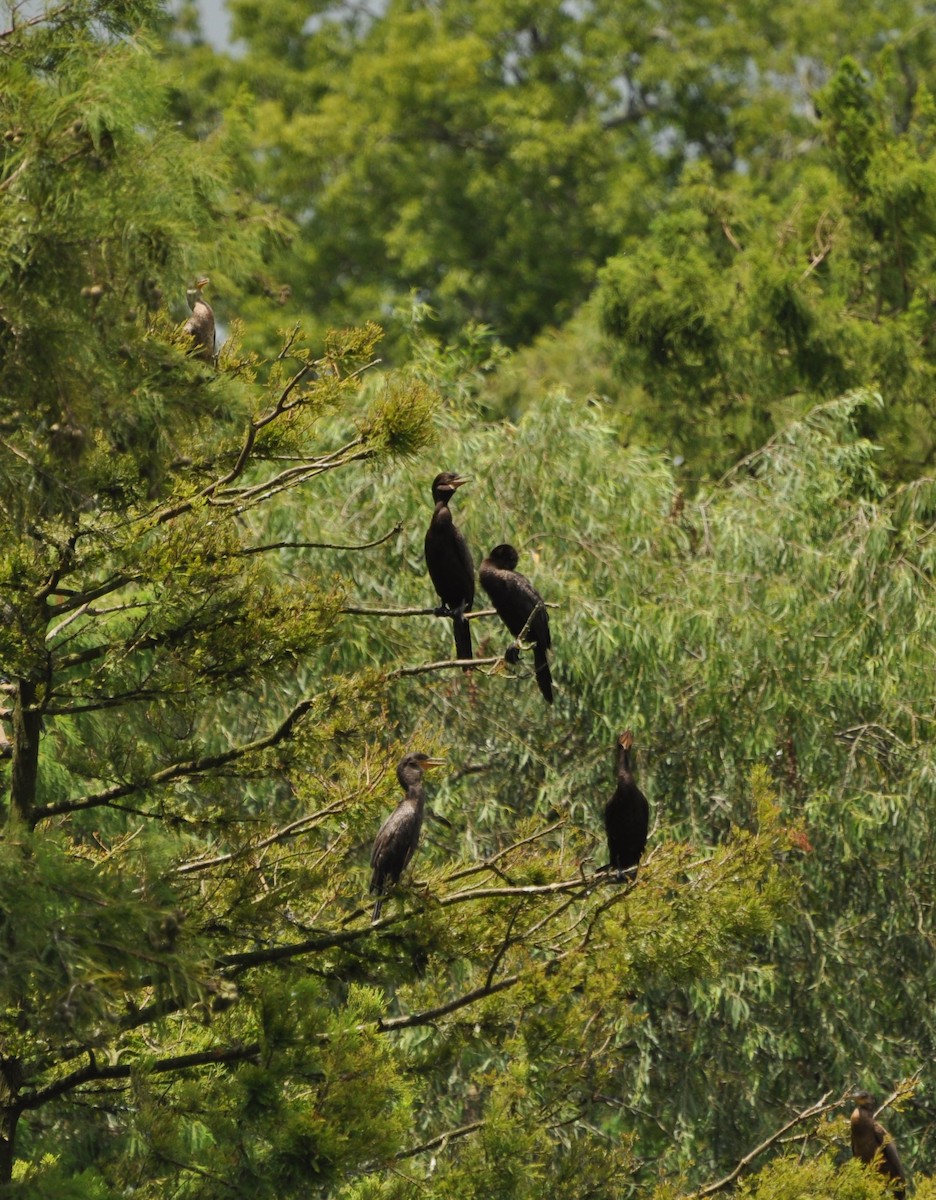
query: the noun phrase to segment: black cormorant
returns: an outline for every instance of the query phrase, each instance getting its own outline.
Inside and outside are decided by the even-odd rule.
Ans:
[[[604,817],[610,860],[608,869],[627,874],[631,879],[636,879],[638,865],[647,841],[649,818],[649,805],[645,796],[635,783],[631,760],[633,741],[632,731],[626,730],[617,738],[616,772],[617,782],[615,790],[605,808]]]
[[[529,580],[515,569],[519,558],[516,548],[505,543],[493,548],[479,569],[479,580],[499,615],[512,634],[533,643],[535,673],[538,686],[547,703],[553,703],[552,682],[546,653],[551,644],[548,615],[541,596]],[[508,661],[517,661],[515,652],[513,656],[507,655]]]
[[[431,487],[435,509],[425,536],[425,559],[433,585],[446,610],[452,613],[457,658],[469,659],[473,658],[470,625],[463,615],[472,608],[475,587],[473,562],[465,537],[454,523],[449,507],[456,490],[469,480],[453,472],[443,472],[436,476]]]
[[[422,752],[407,754],[397,766],[397,778],[405,793],[404,799],[382,825],[376,837],[371,857],[372,874],[369,891],[378,895],[373,911],[372,922],[378,921],[384,896],[389,886],[398,882],[418,843],[422,824],[425,798],[422,780],[424,769],[443,764],[445,760],[432,758]]]
[[[896,1149],[896,1144],[881,1124],[875,1120],[875,1099],[868,1091],[859,1091],[852,1097],[857,1105],[851,1115],[851,1143],[853,1156],[859,1158],[864,1162],[872,1165],[893,1184],[893,1192],[897,1200],[902,1200],[905,1195],[905,1173]]]

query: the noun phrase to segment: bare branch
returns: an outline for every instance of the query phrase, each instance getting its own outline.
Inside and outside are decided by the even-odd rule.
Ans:
[[[410,608],[402,609],[380,608],[372,608],[356,606],[344,606],[339,611],[344,614],[353,615],[405,617],[412,616],[433,616],[446,617],[450,615],[440,611],[437,607],[431,608]]]
[[[404,527],[403,522],[398,522],[389,533],[371,542],[355,545],[327,543],[284,541],[246,548],[233,553],[230,557],[248,556],[280,549],[321,549],[359,551],[376,547],[383,544],[401,532]]]
[[[438,902],[441,907],[462,903],[470,899],[524,897],[544,896],[581,890],[587,895],[596,886],[606,881],[607,875],[601,876],[597,875],[591,878],[579,876],[571,880],[559,881],[550,884],[513,886],[498,888],[493,887],[468,889],[440,898]],[[618,883],[612,877],[611,882]]]
[[[306,832],[318,821],[341,810],[345,801],[339,800],[319,811],[297,819],[256,843],[251,843],[230,852],[207,859],[194,860],[175,867],[176,874],[186,874],[207,869],[233,861],[248,854],[255,853],[272,845],[289,840]]]
[[[566,824],[564,817],[542,830],[511,844],[483,862],[474,866],[460,870],[447,877],[445,882],[451,882],[492,869],[494,864],[517,848],[536,841]]]
[[[445,1004],[423,1012],[390,1018],[380,1018],[377,1024],[378,1032],[389,1032],[431,1023],[440,1017],[448,1015],[481,999],[498,993],[514,986],[521,981],[523,975],[517,974],[494,983],[477,988]]]

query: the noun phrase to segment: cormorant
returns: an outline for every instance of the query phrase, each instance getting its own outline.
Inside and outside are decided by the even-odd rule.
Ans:
[[[407,754],[397,766],[397,778],[405,793],[404,799],[382,825],[376,837],[371,857],[372,874],[369,891],[378,895],[373,911],[372,923],[378,921],[384,896],[389,886],[398,882],[418,843],[422,824],[425,798],[422,780],[424,769],[443,764],[445,760],[432,758],[422,752]]]
[[[851,1114],[851,1143],[853,1156],[859,1158],[865,1163],[874,1165],[879,1172],[893,1182],[893,1191],[897,1200],[902,1200],[905,1195],[905,1174],[896,1149],[896,1144],[881,1124],[874,1119],[876,1103],[874,1098],[868,1091],[859,1091],[852,1096],[857,1106]]]
[[[502,620],[516,638],[523,632],[525,639],[533,643],[535,673],[538,686],[547,703],[553,703],[552,681],[546,653],[551,644],[548,615],[540,594],[526,577],[515,570],[519,559],[517,550],[509,544],[502,544],[494,547],[479,569],[480,582]],[[516,661],[518,652],[515,647],[505,656],[509,661]]]
[[[469,481],[454,472],[442,472],[433,480],[432,491],[435,508],[424,541],[425,559],[431,579],[445,610],[452,613],[457,658],[470,660],[473,656],[470,625],[463,615],[472,608],[475,590],[473,561],[465,537],[453,522],[449,504],[457,488]]]
[[[645,796],[635,783],[631,760],[633,737],[632,730],[625,730],[617,739],[616,789],[605,807],[604,817],[610,860],[607,868],[636,879],[638,865],[647,841],[649,818],[649,805]]]
[[[186,290],[186,298],[193,315],[185,322],[184,331],[191,336],[195,344],[194,352],[197,357],[207,362],[212,362],[215,349],[215,320],[212,308],[202,296],[202,291],[210,282],[207,277],[200,277]]]

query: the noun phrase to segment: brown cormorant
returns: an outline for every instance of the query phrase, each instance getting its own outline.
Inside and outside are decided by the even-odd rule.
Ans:
[[[631,754],[633,735],[631,730],[625,730],[617,740],[616,770],[617,782],[615,791],[605,807],[604,820],[610,859],[607,869],[627,874],[631,879],[636,879],[638,865],[647,841],[649,818],[649,806],[646,797],[636,785],[632,771]]]
[[[465,538],[453,521],[449,506],[457,488],[469,481],[454,472],[443,472],[436,476],[431,487],[435,509],[425,537],[424,547],[426,564],[436,592],[443,603],[442,615],[452,614],[457,658],[469,659],[473,658],[470,625],[463,615],[472,608],[475,590],[473,561]]]
[[[905,1173],[897,1152],[896,1144],[881,1124],[874,1119],[876,1103],[874,1097],[866,1091],[859,1091],[852,1097],[857,1105],[851,1115],[851,1143],[853,1156],[859,1158],[865,1163],[874,1165],[879,1172],[892,1182],[894,1196],[899,1200],[905,1196]]]
[[[551,644],[548,615],[542,597],[526,577],[515,570],[519,557],[515,548],[507,543],[494,547],[479,569],[479,580],[499,615],[512,634],[519,638],[522,633],[526,640],[533,643],[535,673],[538,686],[547,703],[553,703],[552,682],[546,653]],[[518,649],[513,647],[505,656],[510,661],[517,661]]]
[[[212,308],[203,297],[202,292],[210,281],[207,277],[200,277],[186,290],[186,298],[193,315],[185,322],[184,331],[193,338],[194,345],[193,352],[195,356],[207,362],[213,361],[215,346],[215,320]]]
[[[405,793],[404,799],[382,825],[376,837],[371,857],[372,874],[369,891],[378,895],[373,911],[372,922],[378,921],[384,896],[389,886],[398,882],[418,843],[423,819],[425,796],[422,780],[424,769],[443,764],[445,760],[432,758],[422,752],[407,754],[397,766],[397,778]]]

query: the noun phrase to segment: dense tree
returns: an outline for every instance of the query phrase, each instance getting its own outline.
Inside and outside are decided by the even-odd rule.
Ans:
[[[741,452],[755,446],[792,415],[853,387],[872,383],[880,386],[886,405],[864,416],[864,432],[884,438],[894,471],[915,475],[931,463],[936,446],[933,436],[933,199],[936,189],[932,136],[933,102],[925,84],[898,71],[890,53],[881,57],[875,78],[846,58],[819,96],[823,142],[807,163],[779,172],[788,187],[766,189],[756,177],[719,182],[708,164],[691,166],[644,238],[635,238],[603,269],[600,296],[603,325],[612,338],[620,374],[644,392],[633,403],[634,431],[688,457],[692,474],[724,468]]]
[[[4,519],[0,589],[6,827],[1,848],[0,1183],[25,1196],[305,1195],[368,1187],[367,1177],[455,1137],[479,1135],[448,1163],[443,1195],[475,1195],[494,1170],[520,1196],[546,1171],[560,1171],[570,1197],[620,1176],[632,1152],[585,1119],[638,1023],[637,988],[723,976],[752,936],[765,937],[786,893],[782,856],[788,841],[763,776],[752,782],[758,829],[737,829],[701,857],[680,844],[663,844],[637,895],[580,870],[589,839],[573,820],[544,821],[531,798],[479,856],[469,832],[424,855],[428,880],[392,899],[374,928],[362,904],[367,846],[395,791],[391,766],[411,738],[440,745],[449,734],[422,706],[421,664],[372,653],[346,669],[348,651],[365,638],[346,598],[367,551],[386,543],[394,505],[367,512],[356,502],[382,462],[418,452],[430,435],[434,393],[413,371],[364,384],[377,330],[343,331],[312,347],[293,329],[273,362],[242,353],[235,321],[215,363],[185,334],[182,295],[195,267],[227,260],[227,280],[256,269],[271,220],[230,188],[225,130],[208,147],[187,143],[171,125],[143,42],[107,34],[89,7],[65,6],[4,32],[13,85],[3,96],[6,138],[0,192],[4,259],[0,501]],[[383,529],[346,554],[324,545],[371,516]],[[610,976],[593,965],[612,957],[620,968]],[[537,1154],[530,1170],[516,1169],[524,1151]]]
[[[559,607],[552,615],[556,704],[548,716],[528,677],[499,690],[427,684],[420,704],[426,721],[442,721],[470,771],[453,786],[443,814],[468,826],[469,844],[486,853],[512,810],[564,815],[588,831],[592,863],[606,861],[600,813],[607,796],[607,746],[625,722],[635,728],[641,786],[653,805],[650,851],[664,833],[707,846],[751,818],[745,783],[752,763],[769,762],[793,845],[788,863],[798,879],[796,902],[744,966],[715,982],[649,988],[637,1001],[643,1014],[614,1087],[606,1088],[643,1161],[714,1175],[781,1124],[778,1115],[827,1091],[870,1081],[882,1094],[929,1063],[936,1034],[929,1016],[929,896],[934,888],[931,699],[927,670],[936,631],[931,581],[933,485],[928,479],[887,492],[876,473],[874,448],[855,431],[874,396],[853,396],[816,410],[694,498],[683,495],[671,465],[640,448],[622,449],[608,410],[553,395],[529,409],[516,427],[486,426],[447,410],[447,429],[418,481],[413,471],[368,483],[355,498],[367,530],[379,496],[398,488],[418,529],[425,480],[452,458],[472,472],[472,498],[465,495],[459,522],[473,548],[502,538],[505,523]],[[415,547],[402,537],[364,587],[373,608],[431,600]],[[341,649],[349,664],[373,654],[433,657],[433,629],[420,643],[413,618],[374,618],[375,629]],[[933,1118],[924,1095],[897,1134],[909,1162],[929,1163]],[[475,651],[484,658],[499,647],[498,634],[485,623]],[[393,703],[408,705],[408,688]]]
[[[741,194],[726,173],[748,156],[753,200],[775,215],[757,130],[790,87],[756,87],[750,64],[790,65],[803,37],[841,52],[897,28],[904,11],[782,8],[743,7],[732,38],[705,7],[650,28],[613,6],[510,7],[391,5],[379,18],[350,7],[309,19],[307,5],[239,6],[248,55],[187,96],[187,125],[176,127],[146,43],[130,35],[144,11],[70,3],[0,32],[10,83],[2,96],[0,367],[0,722],[7,819],[0,855],[0,1182],[12,1196],[483,1198],[712,1195],[797,1136],[804,1152],[739,1185],[754,1198],[880,1196],[880,1180],[848,1158],[844,1097],[858,1084],[897,1095],[886,1122],[919,1177],[932,1160],[933,1126],[927,1095],[936,1034],[929,993],[934,876],[932,695],[934,486],[927,479],[890,489],[863,434],[881,401],[865,391],[812,408],[713,483],[685,495],[670,460],[623,441],[621,413],[555,393],[538,397],[516,424],[485,424],[476,394],[495,359],[487,326],[466,325],[454,349],[416,334],[411,359],[378,376],[377,328],[284,333],[266,358],[241,347],[274,343],[279,242],[293,228],[242,187],[251,176],[308,232],[330,210],[335,246],[380,215],[388,137],[345,146],[333,193],[290,193],[286,147],[327,146],[348,98],[364,97],[348,127],[364,131],[376,105],[415,122],[457,69],[466,72],[454,115],[483,106],[463,145],[480,153],[495,113],[510,113],[493,162],[538,163],[539,136],[515,140],[532,99],[556,86],[578,96],[581,54],[603,58],[618,35],[635,119],[608,120],[602,136],[627,128],[645,180],[672,179],[688,156],[706,157],[673,199]],[[506,662],[497,618],[472,618],[478,667],[467,675],[437,654],[442,632],[423,554],[429,484],[440,469],[471,473],[458,518],[474,554],[509,539],[550,604],[556,703],[547,710],[524,662]],[[370,925],[368,849],[400,795],[393,765],[412,749],[448,760],[434,781],[418,857]],[[654,822],[636,886],[602,873],[609,742],[632,727]],[[881,101],[865,74],[846,65],[831,81],[823,114],[830,153],[873,176],[861,96]],[[216,360],[201,359],[183,330],[185,284],[206,270],[224,343]],[[389,272],[380,254],[363,285],[346,288],[331,310],[372,317],[416,280]],[[266,153],[231,85],[237,77],[258,82]],[[427,190],[396,231],[419,264]],[[906,127],[925,178],[922,91]],[[491,278],[447,291],[468,312]],[[185,136],[216,107],[228,117],[199,142]],[[527,260],[530,301],[515,330],[547,295]],[[505,195],[535,195],[536,169]],[[457,161],[436,135],[443,174]],[[657,382],[645,362],[634,389]],[[498,252],[528,252],[508,235]],[[206,74],[217,59],[193,48]]]
[[[187,80],[177,107],[186,129],[205,132],[245,86],[257,100],[255,185],[295,219],[299,233],[264,286],[292,289],[287,308],[341,323],[390,312],[413,288],[424,292],[450,334],[472,319],[487,322],[511,343],[528,340],[539,329],[567,318],[590,291],[598,268],[626,235],[639,237],[687,161],[705,160],[721,176],[743,170],[764,181],[801,153],[817,132],[808,99],[847,52],[866,62],[889,42],[911,76],[926,59],[930,39],[919,2],[811,3],[742,0],[727,7],[712,0],[682,4],[633,3],[508,0],[394,0],[382,6],[232,0],[233,58],[187,42],[176,64]]]

